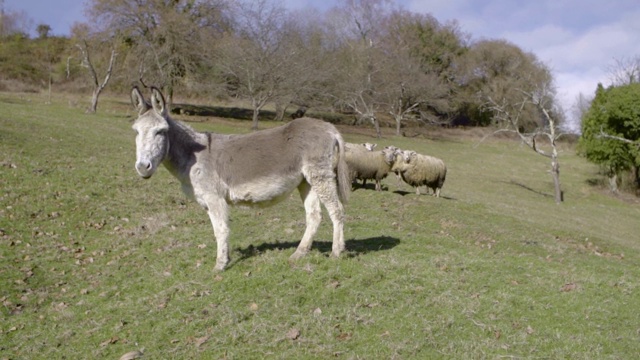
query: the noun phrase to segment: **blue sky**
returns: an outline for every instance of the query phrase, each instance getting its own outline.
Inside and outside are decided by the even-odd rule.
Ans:
[[[554,71],[559,96],[567,115],[571,117],[571,109],[579,92],[591,97],[599,81],[608,86],[609,80],[608,68],[617,60],[629,59],[640,55],[640,2],[635,0],[396,0],[397,4],[406,10],[422,13],[431,13],[440,21],[457,20],[462,30],[472,35],[472,40],[503,38],[534,54]],[[50,25],[54,34],[67,34],[74,21],[84,21],[84,0],[5,0],[5,10],[24,10],[36,25],[42,23]],[[341,0],[282,0],[287,7],[294,9],[309,7],[325,10]]]

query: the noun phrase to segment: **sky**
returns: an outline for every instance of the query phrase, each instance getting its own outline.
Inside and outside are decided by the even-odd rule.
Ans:
[[[592,97],[599,82],[606,86],[610,84],[609,68],[617,61],[630,59],[640,55],[640,2],[635,0],[396,0],[396,5],[411,12],[431,14],[442,23],[455,20],[463,31],[471,35],[471,40],[492,39],[504,39],[516,45],[525,51],[533,53],[553,71],[559,99],[569,119],[572,120],[572,109],[578,94]],[[43,23],[51,26],[53,35],[67,35],[73,23],[85,21],[84,7],[87,0],[4,0],[5,10],[24,10],[34,22],[34,26]],[[324,11],[342,0],[281,0],[288,8],[299,9],[311,7]]]

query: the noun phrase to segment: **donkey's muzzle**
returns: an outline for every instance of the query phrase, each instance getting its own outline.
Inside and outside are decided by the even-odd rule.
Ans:
[[[146,179],[150,178],[153,174],[155,170],[152,163],[149,161],[137,161],[135,165],[136,170],[140,176]]]

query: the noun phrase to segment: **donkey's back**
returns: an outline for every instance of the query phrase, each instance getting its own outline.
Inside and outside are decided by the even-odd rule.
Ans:
[[[228,202],[245,204],[276,200],[298,187],[302,181],[313,182],[312,178],[331,180],[335,179],[341,201],[346,201],[348,194],[348,181],[344,176],[345,170],[340,168],[344,155],[344,151],[342,137],[333,125],[320,120],[308,118],[299,118],[283,126],[244,135],[220,136],[219,140],[212,139],[209,152],[203,154],[203,161],[210,167],[209,171],[215,171],[229,191]]]

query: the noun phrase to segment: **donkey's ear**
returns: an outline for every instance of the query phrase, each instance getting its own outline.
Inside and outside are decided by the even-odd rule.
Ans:
[[[153,109],[159,114],[164,117],[166,117],[168,110],[166,106],[165,98],[164,97],[160,91],[160,90],[155,87],[151,87],[152,92],[151,101]]]
[[[134,86],[131,93],[131,102],[135,109],[137,109],[140,115],[147,111],[149,109],[149,105],[148,104],[145,100],[142,94],[138,88],[137,86]]]

